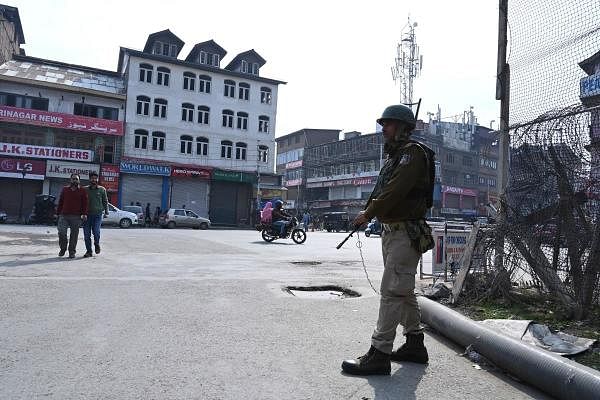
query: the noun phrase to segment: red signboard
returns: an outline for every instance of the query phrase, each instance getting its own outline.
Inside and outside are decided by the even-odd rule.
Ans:
[[[177,167],[173,166],[171,169],[171,176],[176,177],[191,177],[196,178],[209,179],[211,173],[209,169],[202,168],[184,167]]]
[[[442,185],[442,193],[449,193],[461,195],[466,196],[472,196],[477,197],[477,192],[476,190],[464,188]]]
[[[120,136],[124,136],[124,125],[122,121],[109,120],[52,112],[37,110],[4,106],[0,106],[0,121],[20,123],[31,125],[59,128],[107,135]]]
[[[39,180],[44,180],[45,178],[46,165],[45,161],[39,160],[16,159],[0,157],[0,177],[4,177]]]
[[[303,163],[303,160],[299,160],[291,162],[285,164],[285,169],[292,169],[302,167]]]
[[[120,174],[119,166],[117,165],[102,164],[100,167],[99,185],[106,187],[107,192],[118,192],[119,186],[119,172]]]

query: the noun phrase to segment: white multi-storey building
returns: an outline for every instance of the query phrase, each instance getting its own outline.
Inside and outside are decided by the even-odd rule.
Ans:
[[[209,215],[213,222],[234,225],[250,220],[255,191],[253,187],[259,174],[272,174],[274,170],[275,132],[278,85],[286,82],[260,77],[259,72],[265,61],[259,54],[251,50],[238,54],[222,69],[221,63],[227,52],[212,40],[196,44],[184,60],[177,59],[184,42],[168,30],[150,34],[142,52],[121,47],[117,71],[124,75],[127,84],[126,129],[121,166],[122,181],[121,203],[140,202],[144,204],[178,207],[184,205],[202,215]]]

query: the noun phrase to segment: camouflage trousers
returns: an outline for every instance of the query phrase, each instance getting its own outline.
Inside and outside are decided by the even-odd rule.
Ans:
[[[415,275],[417,271],[417,267],[421,254],[413,248],[405,229],[397,229],[393,230],[383,230],[382,235],[382,249],[384,264],[384,271],[381,283],[380,293],[381,295],[378,322],[372,336],[372,345],[379,350],[390,355],[392,350],[397,328],[400,323],[403,327],[403,334],[417,333],[422,330],[420,323],[421,314],[414,291],[415,287]]]

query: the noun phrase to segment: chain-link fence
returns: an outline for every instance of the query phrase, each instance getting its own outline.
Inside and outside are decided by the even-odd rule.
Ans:
[[[488,273],[472,278],[479,280],[476,285],[470,285],[471,292],[467,298],[478,299],[494,294],[510,295],[510,282],[530,285],[550,294],[559,301],[577,318],[584,317],[592,304],[598,303],[600,270],[600,98],[580,100],[580,81],[587,76],[600,73],[600,0],[508,0],[508,63],[510,67],[510,118],[509,180],[501,206],[506,216],[490,229],[482,229],[477,247],[480,260],[487,260]]]

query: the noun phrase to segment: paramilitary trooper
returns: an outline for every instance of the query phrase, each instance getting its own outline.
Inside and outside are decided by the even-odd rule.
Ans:
[[[365,208],[353,221],[354,226],[361,226],[375,217],[383,223],[382,248],[384,267],[380,290],[381,295],[377,325],[372,335],[371,346],[367,353],[356,359],[343,361],[342,368],[344,372],[355,375],[391,374],[391,361],[428,363],[428,355],[420,322],[420,311],[414,291],[417,265],[422,253],[434,247],[430,228],[425,221],[426,212],[432,205],[435,168],[433,150],[409,138],[416,125],[415,117],[411,109],[403,105],[393,105],[386,108],[377,122],[383,127],[384,151],[388,156]],[[406,341],[397,351],[392,350],[398,324],[403,325],[403,333],[406,337]]]

